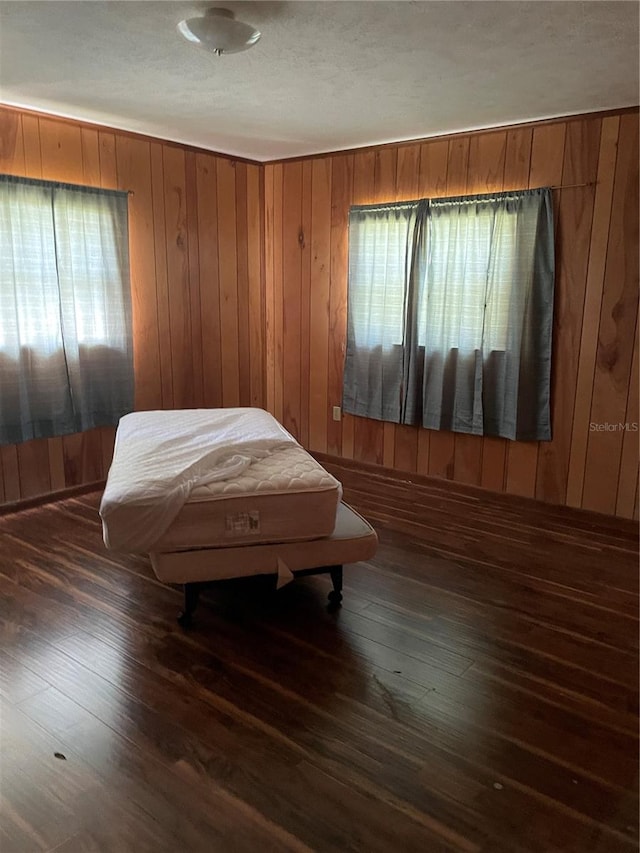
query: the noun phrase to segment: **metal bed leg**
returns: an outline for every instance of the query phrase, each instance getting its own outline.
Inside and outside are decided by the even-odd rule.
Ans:
[[[184,628],[190,628],[193,624],[193,615],[197,607],[199,599],[200,589],[198,583],[186,583],[184,586],[184,609],[178,616],[178,623]]]
[[[330,574],[333,585],[333,590],[328,595],[330,609],[337,609],[340,605],[342,600],[343,574],[343,568],[341,564],[340,566],[335,566],[330,568]]]

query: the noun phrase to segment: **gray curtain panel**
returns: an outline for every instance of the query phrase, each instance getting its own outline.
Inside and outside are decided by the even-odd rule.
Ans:
[[[133,365],[128,244],[128,194],[0,175],[0,444],[5,444],[83,431],[92,427],[116,424],[122,415],[133,410]]]
[[[403,333],[395,358],[402,363],[401,378],[372,368],[372,352],[381,346],[372,334],[365,338],[362,331],[382,275],[372,276],[371,219],[365,211],[380,208],[354,208],[350,217],[349,316],[343,404],[346,412],[437,429],[526,440],[551,438],[549,405],[554,276],[554,240],[551,190],[545,189],[427,200],[415,203],[401,262],[391,259],[384,289],[396,293],[390,310]],[[395,393],[399,399],[398,408],[380,407],[379,400],[391,400]],[[388,239],[385,249],[388,258],[401,252]],[[384,251],[376,250],[377,264],[383,264]],[[402,211],[412,207],[406,204],[397,206]]]

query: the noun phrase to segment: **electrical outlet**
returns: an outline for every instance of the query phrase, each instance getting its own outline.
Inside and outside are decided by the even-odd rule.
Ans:
[[[333,420],[336,421],[340,421],[341,419],[341,408],[338,406],[334,406],[333,409]]]

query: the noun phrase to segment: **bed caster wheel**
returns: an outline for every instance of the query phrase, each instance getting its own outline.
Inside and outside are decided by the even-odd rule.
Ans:
[[[177,620],[178,624],[184,629],[190,629],[193,625],[193,618],[192,614],[186,612],[182,612],[178,615]]]
[[[200,587],[195,583],[188,583],[184,585],[184,609],[177,618],[178,623],[183,629],[187,629],[193,627],[193,616],[198,604],[200,591]]]
[[[342,599],[343,597],[341,591],[332,590],[328,595],[328,602],[329,600],[328,609],[331,611],[337,610],[341,605]]]

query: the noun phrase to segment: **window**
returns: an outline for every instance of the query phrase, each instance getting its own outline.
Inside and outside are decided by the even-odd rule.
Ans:
[[[343,408],[348,413],[395,422],[419,424],[429,428],[530,440],[550,438],[549,396],[554,267],[551,190],[535,190],[351,208],[349,223],[349,274],[348,319]]]
[[[0,175],[0,443],[16,443],[31,439],[82,431],[97,426],[115,424],[122,415],[133,409],[133,383],[130,286],[129,281],[127,194]]]

